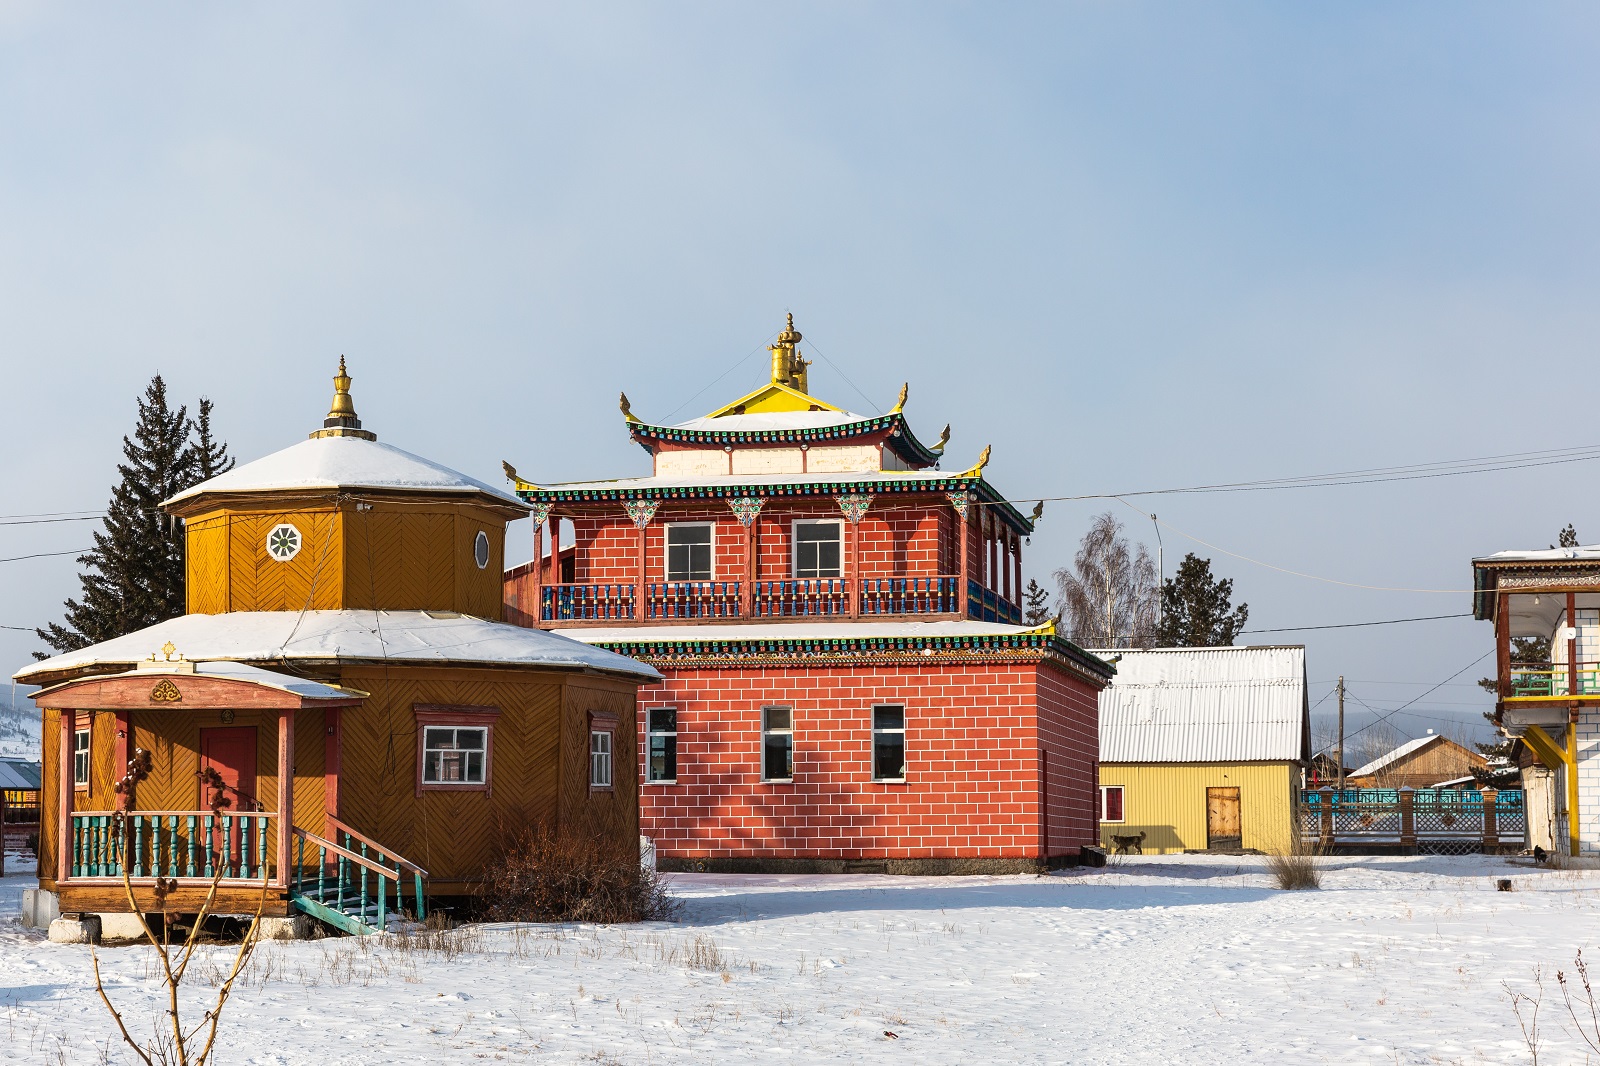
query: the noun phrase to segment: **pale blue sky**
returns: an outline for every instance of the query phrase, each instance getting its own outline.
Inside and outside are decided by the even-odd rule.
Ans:
[[[644,473],[614,408],[621,388],[644,418],[690,418],[762,381],[764,345],[789,309],[821,354],[813,391],[855,409],[886,406],[909,377],[912,420],[929,439],[953,422],[952,463],[994,444],[991,480],[1012,496],[1055,496],[1307,473],[1594,443],[1580,406],[1597,335],[1597,16],[1584,5],[786,5],[314,5],[136,8],[0,3],[0,345],[9,433],[0,478],[8,515],[102,506],[138,389],[159,368],[179,396],[215,398],[220,428],[244,460],[300,440],[322,415],[338,354],[349,356],[360,413],[383,439],[490,479],[504,457],[538,480]],[[1351,488],[1162,498],[1140,506],[1217,545],[1286,567],[1370,585],[1467,589],[1471,554],[1550,542],[1565,521],[1600,541],[1593,462],[1500,474]],[[1489,650],[1489,625],[1458,621],[1304,635],[1316,699],[1339,672],[1375,707],[1402,702]],[[1218,557],[1261,628],[1465,612],[1468,596],[1377,592],[1317,583]],[[0,625],[38,625],[78,588],[70,558],[0,564]],[[1097,504],[1052,504],[1026,558],[1032,576],[1065,562]],[[84,525],[0,526],[0,557],[87,545]],[[1415,709],[1472,717],[1487,701],[1453,686]],[[21,666],[36,640],[0,629],[0,656]],[[1193,545],[1168,534],[1168,562]],[[1406,733],[1449,723],[1401,718]]]

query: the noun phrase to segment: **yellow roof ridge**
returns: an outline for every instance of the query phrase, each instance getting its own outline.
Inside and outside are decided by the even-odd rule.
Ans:
[[[775,382],[769,382],[705,416],[710,419],[740,413],[784,413],[818,409],[838,413],[846,413],[842,409],[811,396],[786,384]]]

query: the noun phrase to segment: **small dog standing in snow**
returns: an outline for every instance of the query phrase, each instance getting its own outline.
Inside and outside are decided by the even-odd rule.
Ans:
[[[1136,835],[1114,835],[1110,838],[1114,844],[1114,854],[1124,854],[1137,853],[1142,855],[1142,844],[1146,836],[1146,832],[1142,831]]]

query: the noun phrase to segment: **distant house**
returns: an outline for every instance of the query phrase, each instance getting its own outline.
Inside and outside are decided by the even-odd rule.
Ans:
[[[1484,756],[1440,735],[1431,733],[1408,742],[1358,768],[1347,777],[1347,786],[1357,788],[1423,788],[1446,787],[1444,783],[1473,777],[1473,770],[1481,770],[1488,765]]]
[[[1326,786],[1337,787],[1340,776],[1340,760],[1334,755],[1331,747],[1318,751],[1313,755],[1307,776],[1306,787],[1315,788]],[[1347,764],[1344,768],[1344,776],[1347,780],[1353,770]]]
[[[1147,853],[1208,849],[1285,850],[1291,841],[1293,799],[1311,755],[1303,646],[1265,647],[1185,648],[1095,652],[1106,659],[1120,654],[1115,680],[1100,693],[1100,811],[1102,844],[1114,849],[1114,837],[1143,835],[1142,850]]]
[[[0,758],[0,790],[3,790],[6,822],[36,822],[38,818],[41,771],[39,761],[20,758]]]

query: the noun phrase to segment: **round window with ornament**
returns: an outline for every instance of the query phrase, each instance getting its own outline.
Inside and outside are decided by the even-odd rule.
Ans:
[[[481,530],[477,533],[474,543],[474,559],[478,569],[484,569],[488,566],[490,559],[490,543],[486,532]]]
[[[288,562],[296,556],[303,545],[303,538],[296,526],[288,523],[282,523],[273,527],[268,533],[266,539],[266,548],[269,555],[278,562]]]

